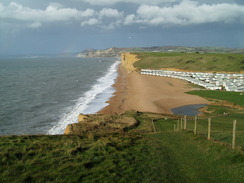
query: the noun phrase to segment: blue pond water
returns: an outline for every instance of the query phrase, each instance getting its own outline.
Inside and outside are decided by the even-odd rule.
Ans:
[[[173,114],[180,115],[195,116],[199,115],[200,114],[199,109],[203,107],[207,106],[207,104],[198,104],[196,105],[187,105],[175,108],[171,110]]]

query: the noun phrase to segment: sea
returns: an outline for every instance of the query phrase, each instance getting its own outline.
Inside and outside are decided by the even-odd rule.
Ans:
[[[54,135],[63,134],[67,124],[76,123],[79,113],[92,114],[97,112],[109,104],[105,102],[113,96],[114,90],[113,85],[117,77],[117,68],[119,64],[118,58],[88,58],[66,57],[23,57],[19,58],[0,58],[0,136],[13,135],[34,135],[45,134]]]

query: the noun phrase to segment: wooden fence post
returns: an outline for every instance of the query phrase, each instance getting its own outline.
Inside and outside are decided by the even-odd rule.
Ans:
[[[153,118],[151,121],[152,121],[152,124],[154,132],[157,132],[154,122]]]
[[[174,123],[174,133],[176,130],[176,125]]]
[[[194,135],[198,134],[197,133],[197,116],[195,116],[194,131]]]
[[[181,117],[180,121],[181,119],[181,131],[183,128],[183,122]]]
[[[188,129],[187,128],[187,116],[185,114],[184,119],[184,130]]]
[[[208,118],[208,140],[212,139],[211,138],[211,118]]]
[[[178,120],[177,123],[177,131],[181,130],[180,129],[180,120]]]
[[[233,123],[233,131],[232,144],[232,149],[235,149],[236,139],[236,120],[234,120]]]

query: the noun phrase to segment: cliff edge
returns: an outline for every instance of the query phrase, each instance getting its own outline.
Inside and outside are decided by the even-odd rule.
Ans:
[[[65,132],[64,134],[69,135],[99,135],[125,131],[131,128],[135,127],[139,125],[139,123],[132,115],[128,114],[124,113],[126,114],[118,115],[108,115],[96,114],[88,115],[80,114],[78,117],[78,123],[70,124],[66,127]]]

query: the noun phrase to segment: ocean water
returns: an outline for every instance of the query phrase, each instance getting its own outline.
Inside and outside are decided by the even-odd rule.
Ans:
[[[107,58],[102,61],[98,58],[86,58],[64,57],[60,58],[54,57],[52,58],[14,58],[0,59],[0,135],[12,135],[35,134],[62,134],[65,128],[68,124],[77,122],[77,118],[80,113],[88,114],[97,112],[107,105],[106,101],[111,97],[114,92],[113,85],[117,75],[117,67],[120,63],[115,59]]]

